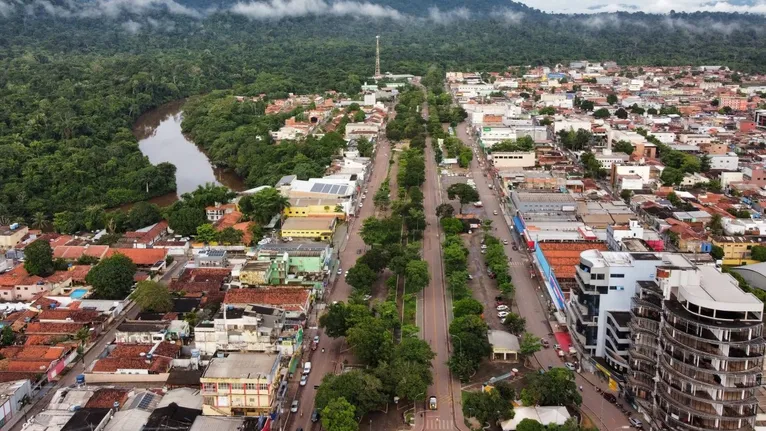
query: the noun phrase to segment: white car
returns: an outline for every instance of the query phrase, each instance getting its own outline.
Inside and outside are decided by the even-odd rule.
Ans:
[[[488,248],[486,244],[483,244],[481,247],[482,250],[484,250]]]
[[[510,314],[508,311],[499,311],[497,315],[499,318],[503,319]]]
[[[498,312],[505,311],[506,311],[510,308],[506,305],[503,304],[499,305],[496,308]]]
[[[348,275],[349,271],[347,270],[346,269],[344,276],[344,277]]]
[[[505,240],[504,238],[503,243],[504,245],[508,245],[508,240]]]
[[[564,364],[567,369],[571,371],[575,371],[575,366],[574,364],[570,362],[567,362]]]
[[[498,215],[498,211],[496,210],[494,210],[493,213],[493,215]]]
[[[295,414],[298,410],[299,401],[298,400],[294,400],[291,405],[290,411]]]
[[[634,428],[640,429],[642,428],[642,424],[641,420],[632,417],[628,419],[630,420],[629,421]]]
[[[484,249],[482,249],[481,252],[481,254],[486,254],[486,250]]]
[[[338,268],[337,274],[340,275],[344,274],[343,273],[343,272],[342,268]]]
[[[309,375],[302,375],[300,379],[299,385],[301,386],[305,386],[307,384],[308,376]]]

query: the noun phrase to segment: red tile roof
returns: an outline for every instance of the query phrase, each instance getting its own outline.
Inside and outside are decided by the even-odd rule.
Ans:
[[[25,372],[17,372],[5,371],[0,373],[0,383],[10,382],[20,380],[28,379],[34,382],[39,373]]]
[[[35,322],[27,324],[26,333],[32,335],[40,335],[75,334],[77,331],[87,326],[80,323],[64,323],[42,322]]]
[[[216,226],[216,231],[221,231],[229,227],[233,227],[239,222],[242,217],[242,213],[237,211],[233,211],[233,212],[225,214],[222,218],[217,221]]]
[[[110,247],[105,245],[70,246],[65,246],[58,246],[53,249],[54,258],[61,258],[67,260],[76,260],[84,255],[94,257],[99,259],[104,257]]]
[[[109,357],[116,358],[136,358],[141,357],[141,353],[149,353],[154,345],[150,344],[130,344],[124,343],[118,345],[109,355]],[[160,356],[173,358],[177,357],[181,349],[181,346],[168,342],[162,342],[154,352],[155,357]]]
[[[129,392],[129,389],[107,388],[103,388],[97,390],[86,403],[85,408],[113,408],[116,401],[122,406],[127,401]]]
[[[35,372],[42,373],[47,372],[51,365],[52,361],[48,360],[33,361],[27,360],[10,360],[7,366],[4,371],[29,372]]]
[[[562,279],[575,277],[575,265],[579,264],[581,251],[593,249],[603,251],[607,250],[606,244],[599,242],[571,242],[567,243],[547,242],[541,242],[538,246],[556,275],[557,277]]]
[[[43,278],[36,276],[30,276],[23,265],[19,265],[11,271],[0,275],[0,286],[13,288],[18,285],[24,285],[29,286],[34,285],[43,280]]]
[[[98,311],[94,310],[66,309],[68,308],[58,308],[56,309],[47,309],[42,311],[38,316],[39,320],[48,320],[65,321],[70,318],[72,322],[79,323],[89,323],[97,320],[100,314]]]
[[[162,220],[156,224],[150,229],[144,232],[132,231],[124,233],[124,237],[134,239],[136,243],[148,244],[160,236],[167,231],[168,227],[168,221]]]
[[[122,254],[131,259],[136,265],[143,266],[150,266],[165,259],[167,254],[167,249],[153,249],[131,248],[110,248],[107,253],[107,257],[111,257],[115,254]]]
[[[232,289],[228,291],[225,296],[224,303],[229,304],[255,304],[273,306],[281,308],[290,311],[304,311],[309,298],[309,290],[297,288],[245,288],[241,289]]]
[[[51,275],[45,278],[45,282],[56,283],[61,283],[70,279],[75,282],[84,282],[87,275],[91,269],[91,265],[76,265],[69,268],[69,270],[61,271],[56,271]]]
[[[171,359],[163,357],[157,357],[149,361],[144,358],[130,358],[122,357],[114,358],[108,357],[96,361],[92,369],[93,372],[106,373],[113,373],[120,369],[131,369],[148,370],[154,373],[163,373],[168,371],[170,367]]]
[[[64,355],[68,349],[64,347],[30,346],[11,346],[0,349],[0,354],[6,358],[19,360],[24,359],[29,360],[31,359],[46,360],[50,361],[58,359]]]

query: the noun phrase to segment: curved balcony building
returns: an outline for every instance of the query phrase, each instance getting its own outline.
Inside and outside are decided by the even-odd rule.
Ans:
[[[757,404],[755,394],[763,368],[766,346],[763,336],[763,304],[752,294],[743,292],[732,277],[721,273],[714,267],[704,266],[685,268],[667,266],[657,268],[656,282],[642,282],[638,284],[631,308],[631,345],[629,363],[628,389],[636,398],[643,411],[650,414],[656,426],[676,430],[738,430],[751,429],[755,423]]]

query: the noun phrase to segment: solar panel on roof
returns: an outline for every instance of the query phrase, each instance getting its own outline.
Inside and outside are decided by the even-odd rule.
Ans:
[[[143,409],[147,409],[153,400],[155,395],[147,393],[143,397],[138,406],[139,408]]]
[[[340,195],[346,195],[349,188],[348,186],[342,186],[341,190],[337,193]]]
[[[337,193],[340,188],[340,186],[336,185],[334,185],[331,189],[330,193],[333,194]]]
[[[323,186],[323,184],[314,184],[311,189],[310,191],[313,192],[319,192],[322,190]]]
[[[332,188],[332,184],[325,184],[323,188],[323,193],[329,193],[329,192]]]

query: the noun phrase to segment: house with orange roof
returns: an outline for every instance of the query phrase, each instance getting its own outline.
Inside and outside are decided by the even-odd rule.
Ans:
[[[168,231],[168,222],[164,220],[142,229],[135,231],[129,231],[124,233],[122,238],[118,241],[117,246],[124,248],[147,248],[152,246],[156,242],[160,240]]]
[[[0,349],[0,353],[6,358],[5,364],[0,371],[23,372],[33,372],[41,374],[47,374],[48,380],[53,381],[57,375],[61,373],[65,367],[75,359],[77,354],[73,346],[56,346],[52,347],[31,345],[33,346],[12,346]]]
[[[87,256],[99,259],[104,258],[110,247],[105,245],[96,245],[74,246],[58,245],[60,246],[53,247],[53,255],[54,259],[62,259],[71,261],[80,259],[83,256]]]
[[[90,269],[88,265],[74,266],[66,271],[57,271],[53,274],[45,278],[28,274],[23,265],[19,265],[11,271],[0,275],[0,299],[8,301],[30,301],[36,298],[36,296],[42,293],[47,293],[59,289],[66,289],[75,284],[83,284],[86,276]]]
[[[311,305],[311,298],[310,291],[301,287],[264,287],[260,288],[253,288],[231,289],[227,291],[224,299],[223,308],[227,305],[232,305],[242,307],[249,305],[262,305],[285,310],[287,318],[305,320],[305,316],[309,313]]]
[[[151,268],[158,265],[164,268],[164,265],[167,254],[167,249],[159,248],[110,248],[107,253],[106,257],[110,257],[116,254],[122,254],[131,259],[136,266],[140,268]]]

